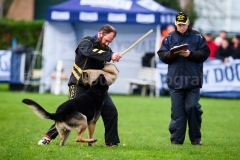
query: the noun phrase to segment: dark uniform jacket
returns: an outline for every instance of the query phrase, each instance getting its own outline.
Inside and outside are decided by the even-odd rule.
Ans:
[[[89,36],[82,39],[79,43],[75,51],[75,61],[68,85],[72,85],[74,84],[81,85],[85,86],[81,83],[81,77],[80,70],[93,69],[97,69],[101,70],[106,62],[111,60],[111,57],[113,53],[110,47],[102,48],[98,42],[95,40],[97,40],[97,36],[96,35],[92,37],[89,37]]]
[[[203,79],[203,63],[208,57],[210,53],[210,50],[207,45],[204,37],[202,37],[198,31],[192,30],[190,26],[187,31],[183,34],[177,31],[172,32],[162,41],[162,46],[157,53],[159,56],[160,60],[167,64],[168,64],[167,83],[169,88],[174,89],[184,89],[201,88]],[[175,58],[169,58],[170,53],[170,49],[174,47],[183,44],[188,44],[188,50],[190,51],[190,55],[187,57],[179,56]]]

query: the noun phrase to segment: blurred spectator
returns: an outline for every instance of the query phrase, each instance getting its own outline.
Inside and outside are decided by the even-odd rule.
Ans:
[[[227,32],[225,30],[221,30],[218,35],[215,39],[214,41],[217,46],[220,46],[221,42],[222,42],[222,40],[227,38]]]
[[[222,41],[220,45],[217,50],[216,57],[218,59],[222,60],[224,62],[230,62],[230,56],[232,56],[233,50],[233,48],[230,43],[227,39],[222,39]]]
[[[240,59],[240,35],[235,35],[237,36],[234,36],[232,40],[233,46],[233,50],[234,50],[232,55],[233,59]]]
[[[210,54],[208,58],[208,59],[212,59],[216,58],[216,53],[218,46],[215,44],[213,39],[211,33],[206,33],[204,36],[206,40],[207,44],[210,49]]]
[[[160,46],[162,46],[162,40],[171,32],[175,31],[175,26],[171,24],[169,24],[166,29],[162,31],[162,35],[160,39]]]

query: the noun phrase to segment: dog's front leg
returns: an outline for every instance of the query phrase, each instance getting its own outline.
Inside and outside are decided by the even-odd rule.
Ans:
[[[90,146],[94,146],[94,143],[98,140],[93,138],[95,137],[93,137],[96,124],[97,123],[91,122],[88,124],[88,130],[89,136],[88,134],[89,138],[89,139],[93,139],[93,141],[87,144]]]

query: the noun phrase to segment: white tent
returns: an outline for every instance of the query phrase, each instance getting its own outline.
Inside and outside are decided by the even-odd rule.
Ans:
[[[66,61],[72,63],[73,63],[75,57],[74,52],[78,42],[85,36],[94,36],[98,31],[102,25],[107,23],[113,25],[117,30],[117,36],[110,45],[110,46],[114,52],[122,52],[126,49],[147,32],[151,29],[153,29],[153,33],[148,36],[136,46],[123,56],[120,62],[116,63],[116,65],[120,72],[118,79],[110,88],[109,93],[116,93],[125,94],[128,90],[127,78],[133,78],[137,76],[138,71],[141,67],[141,59],[147,52],[151,52],[155,53],[159,46],[160,32],[160,25],[173,24],[176,13],[178,12],[161,5],[152,0],[71,0],[67,1],[67,2],[48,8],[47,15],[47,20],[44,29],[43,54],[43,74],[40,88],[40,92],[44,92],[51,88],[51,75],[55,70],[58,60]]]

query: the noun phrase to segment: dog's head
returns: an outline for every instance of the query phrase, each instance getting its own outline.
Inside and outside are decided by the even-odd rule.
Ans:
[[[105,91],[103,92],[107,92],[109,87],[108,83],[104,75],[102,74],[100,74],[98,78],[94,81],[92,83],[91,89]]]

